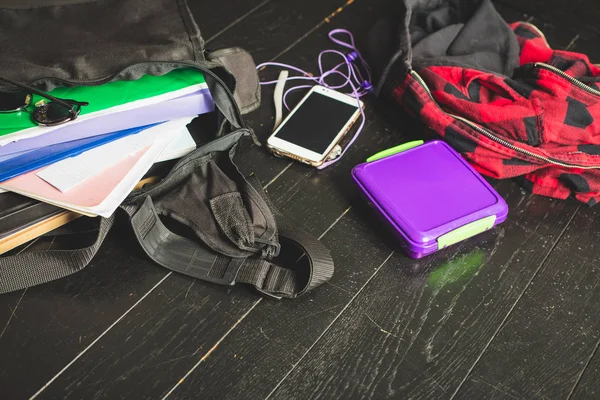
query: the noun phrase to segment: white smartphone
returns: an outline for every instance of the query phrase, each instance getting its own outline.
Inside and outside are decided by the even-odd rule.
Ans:
[[[358,119],[363,103],[352,97],[321,86],[314,86],[274,132],[267,141],[268,148],[277,155],[291,158],[313,166],[319,166],[325,161],[328,155]]]

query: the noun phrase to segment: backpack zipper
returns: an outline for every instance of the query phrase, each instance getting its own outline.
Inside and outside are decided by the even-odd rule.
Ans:
[[[243,124],[243,117],[241,112],[232,92],[222,79],[209,69],[198,65],[198,64],[180,61],[170,62],[153,61],[149,62],[140,62],[129,66],[111,75],[105,77],[87,81],[75,80],[67,80],[59,78],[41,78],[29,84],[34,87],[41,82],[48,80],[61,83],[70,86],[76,85],[85,86],[92,86],[104,84],[110,82],[117,76],[121,74],[128,69],[139,65],[150,64],[165,64],[185,66],[194,68],[209,76],[215,80],[225,91],[234,107],[234,109],[241,124]]]
[[[132,65],[112,75],[97,79],[88,81],[71,81],[58,78],[42,78],[30,84],[34,86],[38,83],[48,79],[68,85],[78,85],[87,86],[98,85],[110,82],[117,76],[121,74],[129,68],[142,64],[160,64],[160,63],[185,66],[197,69],[213,78],[225,91],[229,99],[233,106],[240,123],[242,124],[241,129],[245,129],[249,132],[251,137],[254,142],[261,145],[252,129],[245,124],[241,111],[229,87],[224,83],[222,79],[209,69],[193,63],[183,62],[154,62],[143,62]],[[154,189],[159,182],[147,188],[134,189],[124,202],[133,201],[141,196],[146,195],[150,191]],[[181,164],[188,161],[185,157],[175,164],[171,171],[179,168]]]
[[[600,169],[600,166],[585,166],[574,164],[565,163],[561,161],[539,155],[514,145],[488,130],[462,117],[448,113],[441,108],[434,98],[430,90],[425,82],[418,73],[411,69],[410,73],[420,84],[434,103],[442,112],[451,117],[464,123],[473,129],[492,140],[512,150],[546,162],[568,168],[576,168],[589,170],[592,169]]]
[[[583,90],[598,96],[600,96],[600,91],[594,89],[590,87],[584,83],[573,77],[567,74],[563,71],[553,66],[543,63],[538,62],[534,63],[534,67],[544,69],[552,72],[558,75],[567,80],[574,85],[582,89]]]

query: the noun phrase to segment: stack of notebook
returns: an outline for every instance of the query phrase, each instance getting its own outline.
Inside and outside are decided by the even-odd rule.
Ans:
[[[88,106],[82,107],[78,118],[65,124],[52,127],[42,127],[35,124],[27,112],[0,114],[0,190],[7,192],[0,194],[0,254],[83,215],[109,217],[156,163],[177,159],[194,150],[196,145],[186,127],[198,115],[213,111],[214,105],[202,73],[194,69],[180,69],[161,76],[146,76],[134,81],[118,81],[96,86],[57,88],[49,93],[55,97],[89,102]],[[34,96],[33,103],[41,99]]]

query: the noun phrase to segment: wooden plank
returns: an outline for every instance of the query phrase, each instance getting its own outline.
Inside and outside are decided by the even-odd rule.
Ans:
[[[512,0],[496,0],[494,4],[500,4],[508,6],[527,14],[535,16],[555,25],[557,29],[565,27],[574,27],[581,30],[585,29],[597,33],[600,31],[597,26],[597,22],[600,17],[600,3],[586,0],[573,0],[569,1],[557,0],[532,0],[528,1]]]
[[[598,348],[600,348],[600,336],[596,334],[594,338],[597,341],[595,351],[592,355],[592,358],[586,367],[582,375],[574,388],[572,395],[568,400],[583,400],[600,398],[600,381],[597,379],[600,375],[600,358],[598,354]],[[597,314],[592,315],[588,315],[586,320],[590,320],[597,319]],[[590,302],[594,302],[595,299],[590,299]]]
[[[580,52],[586,54],[590,59],[591,63],[600,63],[600,48],[598,45],[598,34],[593,34],[588,31],[581,31],[571,39],[571,45],[570,50],[576,52]]]
[[[305,39],[307,35],[331,21],[339,18],[354,1],[337,1],[338,7],[330,6],[328,13],[323,13],[321,9],[305,4],[306,11],[299,5],[290,8],[286,2],[275,2],[249,18],[242,24],[228,32],[228,37],[218,38],[212,45],[220,47],[231,46],[234,39],[243,38],[242,44],[252,55],[257,64],[272,61],[276,58],[280,62],[295,62],[290,60],[310,61],[312,72],[316,74],[317,70],[315,61],[320,50],[305,47],[305,54],[299,55],[294,52],[289,56],[290,46],[283,48],[276,45],[277,41],[290,35],[285,29],[286,25],[300,18],[318,21],[310,30],[301,35],[293,42],[294,48]],[[274,86],[262,86],[262,104],[260,108],[247,116],[246,120],[253,129],[263,146],[259,147],[248,140],[242,143],[237,153],[236,162],[241,170],[248,174],[255,174],[260,181],[267,186],[291,165],[288,160],[276,158],[265,149],[264,144],[272,132],[274,117],[273,92]],[[269,68],[260,72],[261,81],[277,79],[277,70]],[[276,20],[272,24],[265,24],[266,19]],[[300,17],[299,12],[306,15]]]
[[[597,220],[598,212],[585,208],[578,213],[571,226],[559,243],[548,263],[535,278],[527,291],[514,310],[507,325],[503,327],[458,394],[465,398],[482,398],[495,396],[540,397],[560,398],[568,396],[582,373],[588,360],[597,348],[600,325],[595,318],[590,318],[600,307],[593,299],[595,291],[595,279],[597,260],[593,251],[595,243],[592,238],[598,235],[592,224]],[[598,51],[586,40],[578,41],[580,35],[562,31],[570,38],[565,46],[571,48],[577,45],[580,51]],[[550,30],[551,37],[556,31]]]
[[[106,335],[99,343],[91,348],[45,390],[40,394],[39,399],[54,399],[133,398],[148,399],[161,398],[177,379],[212,348],[229,328],[249,310],[258,297],[251,290],[240,286],[233,288],[207,284],[178,274],[173,274]]]
[[[0,363],[0,387],[7,398],[27,398],[90,344],[157,284],[167,273],[146,260],[134,246],[136,239],[127,233],[127,228],[120,223],[109,236],[94,261],[85,269],[67,278],[36,287],[2,296],[1,310],[11,312],[8,316],[2,315],[3,328],[0,337],[0,352],[2,356]]]
[[[177,282],[171,282],[165,292],[158,290],[154,292],[156,296],[145,310],[136,307],[124,322],[128,326],[109,340],[103,340],[95,348],[98,352],[82,364],[75,364],[76,369],[80,367],[91,375],[88,380],[75,379],[71,382],[56,383],[56,392],[48,392],[48,396],[55,394],[61,397],[60,386],[69,387],[71,397],[77,398],[78,394],[96,396],[121,397],[121,392],[136,398],[143,392],[137,392],[128,387],[137,382],[133,387],[148,386],[147,392],[160,393],[160,381],[165,372],[173,373],[164,379],[172,383],[181,377],[180,373],[206,354],[206,349],[222,338],[218,334],[221,325],[220,318],[231,321],[244,317],[245,313],[234,313],[248,309],[237,306],[251,304],[255,296],[250,292],[240,292],[240,288],[233,288],[230,295],[222,288],[197,282],[192,286],[187,284],[191,282],[180,276]],[[352,190],[347,176],[348,166],[342,164],[345,175],[341,173],[326,177],[294,166],[284,180],[277,180],[271,186],[271,191],[278,199],[278,203],[299,212],[311,212],[310,208],[295,207],[304,204],[304,200],[319,198],[319,188],[325,186],[329,188],[321,194],[334,195],[329,212],[343,210],[346,202],[338,196],[334,182],[325,185],[321,182],[334,176],[341,180],[338,190],[349,198],[353,204],[359,201],[351,197],[356,195]],[[255,394],[251,380],[252,376],[264,379],[270,384],[273,379],[266,377],[271,369],[278,373],[272,376],[279,376],[287,370],[281,368],[281,363],[269,363],[268,359],[264,359],[265,364],[256,366],[250,357],[238,358],[231,356],[231,362],[223,363],[228,351],[236,348],[229,345],[229,337],[222,344],[207,360],[222,365],[215,372],[219,371],[223,374],[217,386],[233,394],[242,394],[246,388]],[[85,291],[78,292],[78,302],[83,296],[91,305],[86,310],[86,319],[78,321],[85,328],[86,323],[102,323],[95,320],[107,314],[105,310],[111,310],[108,315],[113,316],[112,312],[122,306],[124,299],[118,298],[130,282],[128,276],[120,276],[114,273],[121,268],[128,268],[133,271],[150,269],[163,272],[164,270],[140,264],[139,259],[143,259],[142,255],[135,254],[133,258],[124,258],[128,262],[115,264],[112,273],[122,279],[121,289],[107,292],[105,302],[97,304],[99,295],[96,291],[106,283],[101,283],[88,298]],[[360,237],[362,231],[372,234],[375,228],[362,225],[369,220],[368,214],[356,214],[352,209],[347,216],[324,238],[340,257],[347,257],[349,250],[359,245],[346,244],[350,249],[336,247],[346,243],[338,239],[351,232],[353,237]],[[247,163],[243,170],[255,172],[265,182],[269,182],[288,164],[282,160],[274,160],[261,149],[253,149],[264,156],[266,167],[263,168],[263,159],[256,159],[254,154],[241,152],[239,158]],[[50,351],[38,353],[31,349],[27,351],[23,349],[14,357],[24,370],[41,361],[40,369],[47,368],[54,373],[57,365],[67,365],[61,362],[54,363],[52,359],[56,354]],[[282,343],[287,346],[295,341],[302,341],[292,355],[298,359],[304,354],[304,350],[310,348],[310,340],[317,332],[309,332],[309,336],[305,340],[303,335],[295,335],[289,330],[285,330],[285,324],[279,323],[282,333],[274,337],[278,330],[268,331],[269,338],[277,344]],[[6,299],[11,308],[4,307],[4,301],[0,309],[6,310],[7,319],[12,318],[8,328],[12,329],[21,316],[22,305],[18,307],[13,319],[12,311],[21,298],[15,295]],[[316,213],[313,208],[316,222],[313,228],[315,232],[331,225],[333,214],[320,211]],[[192,374],[189,379],[192,384],[183,386],[181,393],[195,393],[194,389],[205,385],[204,374]],[[123,255],[130,255],[131,250],[123,249],[123,240],[113,239],[111,250],[116,251],[110,256],[117,260],[122,259]],[[70,316],[68,305],[60,312],[55,313],[52,328],[64,323]],[[256,33],[240,30],[235,40],[227,41],[223,34],[223,45],[231,44],[244,45],[245,37]],[[337,274],[353,291],[360,290],[362,280]],[[253,123],[267,125],[273,110],[267,110],[264,117],[255,117],[256,113],[250,116]],[[321,325],[337,316],[337,309],[329,310],[322,308],[323,313],[327,318],[317,320]],[[38,304],[27,313],[23,324],[29,324],[38,316],[32,312],[44,309]],[[56,301],[56,294],[68,292],[73,286],[68,286],[42,298],[46,302]],[[42,334],[35,338],[40,346],[51,347],[56,345],[54,341],[46,339]],[[77,353],[71,349],[77,346],[79,352],[86,346],[78,347],[75,342],[66,342],[64,348],[71,356]],[[293,313],[295,302],[286,303],[273,303],[276,304],[286,304],[284,312]],[[20,382],[24,385],[31,385],[30,375],[23,373]],[[83,329],[68,325],[61,333],[70,335],[72,330]],[[383,135],[374,135],[375,144],[385,146],[389,142],[376,142],[382,139]],[[165,344],[164,339],[173,335],[173,327],[177,327],[174,340]],[[255,312],[261,311],[264,304],[273,304],[264,302],[246,318],[252,318]],[[31,345],[31,341],[27,342],[28,335],[23,339],[15,335],[14,340],[22,340],[24,344]],[[112,261],[103,260],[102,265],[103,270],[109,268]],[[314,190],[303,197],[296,193],[303,193],[306,187]],[[245,333],[252,336],[268,332],[253,332],[248,328]],[[258,61],[269,59],[269,54],[266,50]],[[252,363],[252,368],[238,366],[241,362]],[[221,300],[225,302],[231,301],[226,308],[217,302]],[[201,329],[200,324],[212,324],[218,326],[213,329],[210,325]],[[114,357],[125,356],[123,361],[116,363]],[[299,314],[312,309],[308,306],[299,310]],[[150,369],[150,377],[139,380]],[[177,309],[172,313],[164,311],[169,307]],[[261,132],[262,137],[266,137],[268,127]],[[8,359],[3,365],[14,367]],[[211,304],[203,295],[215,300]],[[346,228],[344,235],[336,230]],[[243,384],[235,385],[236,379],[241,380]],[[9,343],[4,349],[13,350]],[[247,328],[244,322],[238,328]],[[312,61],[312,58],[304,54],[307,60]],[[60,332],[57,332],[56,338],[60,339]],[[287,353],[283,352],[275,354],[281,356]],[[321,296],[320,292],[315,292],[315,296]],[[217,307],[208,311],[211,305]],[[131,332],[131,338],[124,333]],[[98,368],[94,367],[95,362],[99,364]],[[91,385],[86,389],[80,386]],[[261,351],[253,348],[254,353]],[[87,276],[89,282],[93,276]],[[244,338],[237,338],[236,343]],[[371,246],[376,250],[377,244]],[[0,334],[0,344],[2,341],[2,334]],[[136,329],[135,322],[140,324]],[[179,364],[182,360],[187,364]],[[220,317],[214,314],[222,313]],[[204,301],[209,302],[205,304],[200,304]],[[377,118],[383,117],[379,113]],[[139,364],[136,360],[143,360]],[[75,313],[78,318],[81,314]],[[219,358],[221,353],[226,354]],[[266,102],[271,97],[266,97]],[[310,330],[308,325],[305,330]],[[145,333],[140,334],[140,329]],[[36,354],[35,359],[31,354]],[[360,273],[366,272],[360,269]],[[32,324],[32,330],[36,327]],[[149,331],[143,331],[149,327]],[[119,340],[123,340],[122,346]],[[1,354],[7,354],[5,350]],[[162,299],[166,299],[163,304]],[[199,309],[197,313],[195,307]],[[191,331],[191,335],[186,334]]]
[[[589,32],[590,35],[596,35],[600,32],[597,21],[600,17],[600,4],[596,2],[584,0],[562,1],[558,0],[544,1],[537,0],[522,2],[515,0],[499,0],[503,3],[522,11],[551,23],[558,29],[566,27]]]
[[[206,43],[210,48],[217,37],[232,29],[236,25],[262,8],[267,6],[271,0],[233,0],[217,2],[209,2],[205,0],[193,0],[187,2],[197,24]],[[241,44],[233,44],[237,47]]]
[[[228,338],[222,345],[220,351],[212,355],[210,360],[206,364],[194,377],[188,377],[181,393],[183,399],[199,387],[202,380],[208,377],[211,381],[218,380],[209,388],[202,388],[202,393],[207,396],[223,391],[234,398],[241,396],[245,393],[252,393],[256,398],[268,394],[266,381],[271,382],[282,374],[281,369],[285,367],[285,362],[289,362],[293,355],[286,354],[283,358],[281,351],[270,354],[264,351],[259,342],[264,341],[264,337],[258,337],[252,332],[252,328],[259,324],[270,326],[279,322],[282,317],[276,314],[265,312],[260,308],[247,319],[250,324],[246,324]],[[306,205],[321,199],[325,200],[323,215],[328,212],[336,197],[335,193],[349,187],[346,182],[342,183],[348,176],[347,172],[330,180],[330,184],[324,186],[299,183],[301,179],[309,181],[314,173],[302,171],[301,167],[292,166],[282,177],[272,185],[271,189],[284,194],[284,199],[291,197],[286,206],[291,209],[300,209],[304,215],[308,215],[311,210],[305,210]],[[246,381],[234,384],[224,378],[218,378],[223,375],[222,371],[235,366],[238,371],[241,367],[237,364],[228,363],[227,358],[233,354],[246,354],[242,357],[252,360],[250,371],[244,363],[243,376],[252,376],[255,382],[260,375],[260,381],[253,383]],[[308,334],[291,323],[292,329],[277,330],[270,331],[269,340],[277,342],[277,348],[293,347],[294,340],[304,337]],[[285,179],[290,173],[305,176],[289,180]],[[266,368],[261,365],[266,364],[271,374],[260,373]],[[336,207],[337,211],[343,208],[343,201]],[[514,20],[523,19],[513,12]],[[514,10],[502,10],[505,16]],[[284,325],[290,325],[290,320],[286,318]],[[298,337],[292,336],[292,332],[298,332]],[[320,180],[320,175],[314,178]],[[319,217],[314,220],[318,223]]]
[[[265,61],[277,57],[287,50],[324,23],[328,16],[337,14],[337,10],[341,10],[353,2],[344,0],[319,2],[312,0],[306,2],[302,5],[294,4],[284,0],[272,0],[267,6],[259,8],[240,23],[228,30],[227,34],[219,36],[213,40],[210,47],[219,48],[237,46],[242,47],[249,51],[256,60]],[[285,43],[286,47],[281,47],[280,43]]]
[[[202,398],[220,398],[235,399],[264,398],[292,366],[301,358],[304,353],[327,328],[357,291],[373,277],[392,253],[392,249],[377,235],[373,225],[355,210],[351,210],[322,239],[335,258],[337,268],[334,278],[330,283],[301,298],[291,301],[274,302],[265,300],[207,357],[198,360],[194,367],[172,381],[173,391],[171,398],[177,399]],[[179,385],[175,384],[185,376],[185,381]],[[355,248],[362,249],[356,253]]]
[[[460,398],[491,398],[495,395],[523,398],[568,398],[588,363],[600,344],[600,301],[600,256],[597,251],[600,232],[600,208],[586,208],[581,209],[557,246],[548,262],[540,271],[515,308],[506,324],[498,334],[471,374],[459,393]],[[598,398],[590,395],[598,389],[597,375],[591,367],[578,387],[578,398]]]
[[[159,395],[171,385],[201,357],[211,348],[208,344],[199,350],[201,343],[215,343],[242,316],[250,309],[259,297],[250,289],[238,286],[233,289],[196,281],[183,277],[173,275],[160,286],[125,319],[107,333],[101,342],[91,348],[42,393],[40,397],[87,398],[99,393],[110,398],[120,396],[123,392],[138,396],[154,397]],[[321,1],[319,6],[309,7],[311,16],[320,6],[322,10],[321,18],[312,20],[307,17],[297,19],[297,26],[280,26],[289,32],[291,38],[297,38],[298,32],[309,31],[310,26],[320,21],[339,5],[339,1],[329,3]],[[274,2],[273,7],[279,7],[279,12],[272,15],[278,17],[287,10],[298,16],[307,4],[299,5],[297,10],[288,4]],[[245,29],[257,33],[252,25]],[[172,375],[164,373],[165,364]],[[268,37],[273,32],[266,30],[264,34]],[[268,24],[266,20],[258,21],[263,25]],[[203,307],[192,307],[201,302]],[[270,45],[276,50],[277,42]],[[189,318],[193,318],[194,323],[187,322]],[[127,342],[123,343],[123,338],[128,338]],[[190,346],[194,349],[187,353]],[[126,377],[126,381],[119,378]],[[245,21],[236,26],[243,25]]]
[[[522,194],[509,182],[501,182],[497,189],[506,198],[511,209],[510,216],[505,224],[492,231],[433,256],[416,262],[399,253],[389,261],[295,368],[289,370],[289,374],[270,398],[326,399],[333,398],[410,398],[417,399],[450,398],[493,337],[564,230],[579,206]]]

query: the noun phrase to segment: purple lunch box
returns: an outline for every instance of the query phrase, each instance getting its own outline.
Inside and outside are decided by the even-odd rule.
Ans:
[[[397,233],[403,247],[412,258],[423,257],[492,228],[506,219],[508,212],[507,204],[485,179],[470,166],[463,157],[443,141],[433,141],[425,143],[418,141],[404,144],[377,154],[364,163],[355,167],[352,172],[353,177],[368,199]]]

